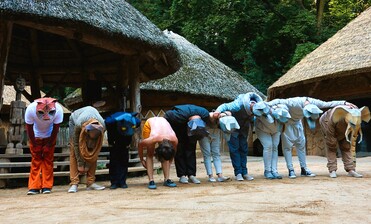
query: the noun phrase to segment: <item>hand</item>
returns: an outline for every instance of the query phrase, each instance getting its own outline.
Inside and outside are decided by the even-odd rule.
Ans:
[[[345,105],[351,107],[352,109],[356,109],[359,108],[355,105],[349,102],[345,102]]]
[[[83,162],[78,162],[78,172],[81,174],[85,174],[86,173],[85,168],[85,163]]]
[[[85,167],[83,166],[78,166],[78,171],[80,174],[84,174],[85,172]]]
[[[89,163],[85,163],[84,167],[84,171],[85,173],[89,171],[87,170],[89,170],[91,165]]]
[[[42,152],[43,148],[41,145],[33,144],[32,150],[34,153],[38,153]]]
[[[141,162],[143,166],[143,167],[147,169],[146,164],[146,160],[142,160]]]
[[[47,153],[49,153],[51,151],[51,147],[47,146],[49,145],[47,144],[41,148],[44,150],[42,150],[44,154]]]

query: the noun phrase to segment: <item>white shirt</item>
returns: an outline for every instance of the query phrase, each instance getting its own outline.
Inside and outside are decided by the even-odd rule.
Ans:
[[[25,120],[26,124],[34,125],[33,128],[35,135],[36,138],[47,138],[51,136],[53,125],[62,123],[63,119],[63,110],[62,106],[58,103],[55,104],[56,108],[56,112],[54,116],[49,120],[41,120],[37,117],[37,113],[36,108],[37,104],[36,102],[32,102],[26,109],[25,116]]]

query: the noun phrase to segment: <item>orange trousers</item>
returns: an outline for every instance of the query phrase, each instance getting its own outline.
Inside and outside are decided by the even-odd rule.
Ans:
[[[32,157],[31,162],[30,172],[28,184],[28,189],[33,189],[52,188],[54,181],[53,168],[54,154],[55,146],[55,142],[48,147],[47,144],[51,140],[48,138],[36,138],[36,147],[30,142],[29,144]]]
[[[73,142],[70,142],[70,185],[78,185],[80,181],[80,180],[77,161],[74,150]],[[86,185],[89,186],[94,183],[96,178],[95,176],[97,164],[96,162],[91,164],[90,163],[90,167],[86,174]]]

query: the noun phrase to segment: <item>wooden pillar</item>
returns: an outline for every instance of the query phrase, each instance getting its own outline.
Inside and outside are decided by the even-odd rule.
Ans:
[[[1,110],[3,103],[4,80],[5,79],[7,64],[8,55],[10,47],[11,41],[13,23],[8,21],[0,21],[0,110]]]
[[[133,112],[137,112],[139,113],[141,112],[141,108],[140,93],[140,80],[139,67],[139,63],[138,58],[134,58],[131,60],[130,67],[130,74],[129,85],[131,100],[131,108]]]
[[[138,118],[141,119],[141,114],[140,116],[141,110],[140,92],[140,88],[139,83],[140,85],[139,63],[138,58],[134,57],[135,58],[132,58],[128,64],[129,66],[129,85],[131,104],[130,102],[131,111],[133,112],[137,112],[139,113]],[[137,151],[138,145],[140,138],[141,132],[141,128],[137,128],[133,136],[133,142],[132,147],[133,151]]]
[[[118,94],[119,98],[119,110],[124,111],[126,111],[128,106],[127,105],[127,98],[128,94],[127,94],[129,74],[129,68],[128,70],[129,63],[126,57],[122,57],[121,61],[120,62],[120,71],[117,75],[116,80],[116,93]]]

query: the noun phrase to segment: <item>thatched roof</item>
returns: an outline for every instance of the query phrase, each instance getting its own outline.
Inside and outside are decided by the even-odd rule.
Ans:
[[[177,72],[162,79],[150,81],[145,83],[141,83],[140,88],[142,91],[151,90],[155,91],[174,92],[189,94],[197,96],[211,96],[232,101],[238,94],[249,92],[255,92],[265,98],[264,94],[260,92],[245,79],[236,72],[218,60],[191,43],[181,36],[165,29],[164,34],[174,42],[179,51],[182,63],[182,67]]]
[[[29,83],[32,78],[30,74],[35,72],[42,77],[40,81],[44,84],[72,86],[80,87],[83,80],[82,76],[93,73],[111,82],[116,81],[118,75],[123,75],[125,67],[130,65],[130,56],[138,60],[140,71],[140,81],[147,81],[152,79],[161,78],[176,71],[180,66],[179,56],[173,43],[152,23],[144,16],[124,0],[29,0],[1,0],[0,5],[0,22],[9,24],[13,24],[11,45],[9,53],[6,84],[13,84],[9,79],[14,79],[20,72]]]
[[[371,94],[371,87],[370,89],[371,78],[371,7],[370,7],[315,50],[309,54],[280,78],[272,85],[268,88],[268,98],[287,97],[298,95],[306,95],[315,96],[321,98],[354,98]]]
[[[219,61],[189,42],[184,38],[172,32],[164,31],[164,34],[172,40],[176,45],[181,57],[182,67],[175,73],[164,78],[140,84],[142,107],[144,111],[150,110],[156,108],[167,109],[177,104],[191,103],[209,108],[215,108],[222,103],[233,100],[238,94],[249,92],[256,92],[264,98],[266,97],[246,80],[237,73]],[[75,109],[82,106],[81,88],[70,94],[64,99],[64,103],[71,109]],[[97,109],[101,111],[109,111],[112,106],[110,101],[105,106]],[[108,95],[108,91],[103,91],[103,99],[109,101],[114,97]]]

